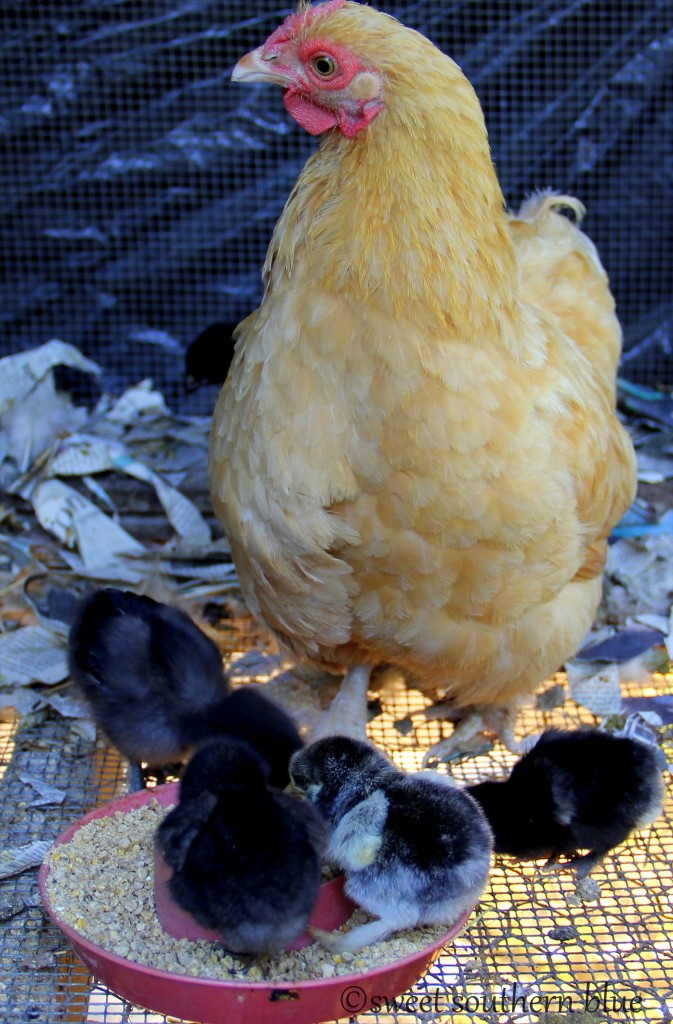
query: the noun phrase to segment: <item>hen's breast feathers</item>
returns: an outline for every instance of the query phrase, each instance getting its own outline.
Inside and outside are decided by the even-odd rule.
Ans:
[[[392,660],[468,703],[484,696],[495,703],[540,681],[579,646],[600,597],[601,543],[631,500],[635,481],[633,450],[614,413],[614,365],[619,348],[619,331],[603,270],[579,230],[552,210],[507,224],[477,101],[457,67],[424,40],[419,50],[439,59],[442,89],[404,121],[404,101],[381,114],[367,132],[351,141],[332,133],[306,167],[276,228],[266,266],[267,290],[261,308],[244,323],[232,369],[215,411],[211,443],[211,477],[214,505],[227,533],[250,607],[299,654],[337,664]]]

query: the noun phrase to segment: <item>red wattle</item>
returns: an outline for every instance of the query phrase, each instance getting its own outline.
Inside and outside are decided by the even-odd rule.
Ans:
[[[284,93],[284,103],[287,110],[300,126],[313,135],[318,135],[338,125],[339,121],[337,115],[332,111],[315,104],[304,95],[290,89]]]

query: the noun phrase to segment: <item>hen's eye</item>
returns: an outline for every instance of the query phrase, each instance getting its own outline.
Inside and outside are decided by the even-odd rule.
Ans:
[[[336,72],[336,62],[331,56],[324,54],[318,54],[312,58],[312,67],[321,77],[326,78],[330,77]]]

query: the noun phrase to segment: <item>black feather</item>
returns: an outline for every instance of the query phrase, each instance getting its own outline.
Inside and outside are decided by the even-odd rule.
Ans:
[[[182,611],[137,594],[109,588],[95,592],[85,600],[71,629],[69,651],[70,672],[90,705],[95,720],[117,748],[132,761],[161,766],[182,761],[201,743],[217,734],[246,741],[267,760],[270,783],[282,789],[289,781],[288,766],[290,757],[303,743],[291,718],[256,688],[243,687],[231,693],[218,647]]]
[[[174,872],[168,884],[174,900],[204,926],[221,932],[225,946],[236,952],[263,953],[284,948],[304,931],[317,898],[321,876],[319,855],[324,833],[320,819],[312,807],[272,788],[266,783],[267,766],[248,745],[229,739],[215,739],[200,747],[185,769],[178,806],[168,813],[155,835],[158,848]]]
[[[187,391],[192,391],[204,384],[222,384],[226,379],[233,356],[234,348],[233,333],[237,326],[237,322],[216,322],[203,330],[190,344],[185,353],[185,383]]]
[[[269,781],[272,786],[284,789],[290,780],[288,766],[292,754],[303,746],[303,742],[293,721],[283,709],[259,691],[259,687],[245,686],[233,691],[223,704],[219,705],[210,721],[210,734],[243,739],[264,757],[269,765]]]
[[[660,810],[663,794],[661,774],[655,750],[637,741],[589,729],[565,732],[551,728],[544,733],[536,744],[514,767],[508,780],[499,782],[487,781],[467,789],[481,805],[493,830],[496,852],[506,853],[521,859],[556,858],[562,855],[573,859],[583,875],[609,851],[624,841],[633,830],[654,819]],[[581,849],[589,851],[582,859],[577,854]]]
[[[372,745],[343,735],[321,738],[293,756],[290,767],[293,784],[302,789],[331,826],[325,856],[346,872],[345,892],[380,921],[360,926],[345,935],[320,938],[332,949],[353,950],[402,928],[454,921],[477,901],[486,881],[490,864],[491,834],[478,803],[447,779],[432,772],[405,774]]]
[[[182,760],[194,745],[210,733],[210,716],[230,690],[218,649],[185,613],[146,597],[114,589],[102,589],[85,600],[71,629],[69,647],[69,671],[89,703],[96,721],[117,748],[132,760],[160,766]]]

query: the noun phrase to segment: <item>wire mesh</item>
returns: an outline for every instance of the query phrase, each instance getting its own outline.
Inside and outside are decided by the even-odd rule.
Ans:
[[[363,1024],[439,1024],[443,1021],[556,1024],[570,1012],[594,1014],[577,1020],[604,1021],[673,1020],[673,804],[669,796],[664,817],[611,853],[591,875],[599,890],[579,898],[574,880],[566,873],[541,873],[538,865],[496,858],[487,889],[466,930],[439,958],[413,989],[398,998],[382,991],[375,1011],[354,1016]],[[0,882],[0,1020],[48,1024],[166,1024],[177,1019],[132,1006],[94,981],[40,908],[34,871]],[[100,741],[95,744],[71,733],[66,720],[51,717],[23,725],[2,724],[0,842],[7,848],[40,838],[51,838],[88,810],[125,792],[127,771],[114,750]],[[378,696],[377,712],[369,725],[370,736],[405,770],[418,769],[423,751],[450,729],[444,722],[415,720],[414,731],[402,730],[394,723],[426,707],[427,698],[392,679]],[[550,725],[573,727],[595,721],[592,714],[570,701],[545,712],[531,705],[522,710],[517,734],[530,735]],[[460,784],[505,774],[516,758],[497,743],[492,751],[454,765],[451,772]],[[66,791],[61,807],[30,808],[27,787],[21,776],[25,771]],[[258,637],[242,620],[220,638],[237,655],[256,644]],[[671,677],[655,676],[652,687],[627,687],[626,697],[670,692]],[[673,728],[669,727],[664,747],[670,762],[673,758]],[[11,904],[18,912],[8,921],[2,915]]]
[[[224,5],[213,0],[47,0],[39,4],[5,0],[0,13],[0,246],[3,352],[31,347],[57,335],[101,362],[111,391],[150,375],[174,408],[209,412],[213,389],[187,398],[183,393],[183,353],[194,336],[213,321],[235,321],[248,314],[261,295],[260,270],[272,227],[305,159],[317,144],[284,113],[279,89],[233,86],[228,79],[234,60],[268,35],[290,8],[273,0]],[[588,207],[586,225],[609,270],[626,336],[625,373],[633,378],[671,384],[671,238],[673,234],[673,0],[452,0],[390,0],[382,6],[431,38],[460,62],[482,99],[497,167],[507,200],[513,207],[533,188],[548,186],[577,194]]]

